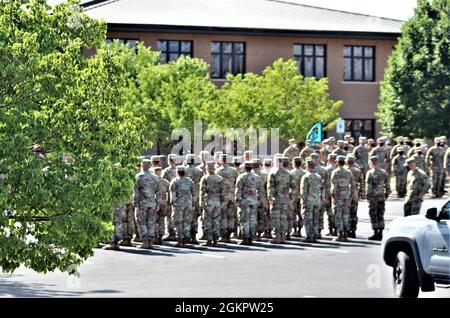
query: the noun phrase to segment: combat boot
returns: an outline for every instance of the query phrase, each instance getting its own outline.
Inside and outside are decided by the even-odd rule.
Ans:
[[[379,229],[378,231],[378,235],[377,240],[381,241],[383,238],[383,229]]]
[[[321,239],[322,239],[321,231],[319,230],[318,234],[314,237],[316,239],[314,240]]]
[[[141,236],[137,235],[136,235],[134,239],[134,241],[140,243],[144,241],[139,237]]]
[[[249,245],[249,240],[246,238],[244,238],[240,244],[241,245]]]
[[[191,235],[192,238],[190,243],[194,245],[199,245],[199,243],[196,238],[196,234],[198,233],[193,233],[192,237]]]
[[[333,229],[331,228],[329,228],[329,232],[325,235],[328,236],[333,236]]]
[[[287,241],[291,240],[291,234],[289,233],[288,232],[285,238],[285,240],[289,240]]]
[[[298,231],[298,237],[300,238],[304,237],[302,235],[301,229],[302,231],[302,227],[300,227]]]
[[[344,231],[343,234],[343,238],[342,236],[343,241],[348,241],[348,235],[347,231]]]
[[[175,247],[182,248],[183,247],[183,243],[181,239],[178,239],[178,241],[176,245],[175,246]]]
[[[105,250],[118,250],[120,249],[119,245],[116,240],[115,242],[105,245],[102,249]]]
[[[257,232],[256,241],[261,241],[261,233],[259,232],[258,234]]]
[[[269,232],[271,231],[265,231],[263,237],[264,238],[266,238],[271,239],[272,237],[271,233]]]
[[[150,240],[144,240],[141,246],[139,247],[142,249],[150,249],[153,247],[150,244]]]
[[[212,245],[214,247],[216,247],[218,245],[217,240],[218,239],[214,239]]]
[[[126,246],[131,247],[132,245],[131,239],[127,238],[125,239],[124,239],[119,242],[119,246]]]
[[[158,236],[155,241],[154,244],[157,245],[162,245],[162,237],[163,237],[162,235],[158,235]]]
[[[342,232],[341,231],[335,239],[333,239],[333,241],[337,241],[339,242],[344,241],[344,237]]]
[[[227,243],[227,234],[225,234],[220,238],[219,242]]]
[[[377,240],[379,235],[378,234],[378,230],[374,230],[374,234],[372,236],[368,237],[368,240],[374,241]]]
[[[285,243],[286,241],[286,235],[285,234],[281,234],[281,238],[280,241],[281,243]]]
[[[335,228],[334,227],[333,232],[332,236],[333,236],[337,237],[338,235],[337,229]]]
[[[313,243],[314,241],[312,236],[306,236],[305,240],[303,241],[309,243]]]
[[[226,235],[226,243],[231,243],[231,239],[230,238],[231,234],[229,231]]]
[[[204,245],[204,246],[208,246],[208,247],[212,246],[212,241],[211,240],[207,240],[207,241]]]
[[[294,237],[299,237],[299,233],[296,229],[292,235]]]
[[[280,244],[281,242],[281,236],[280,234],[276,234],[275,237],[271,242],[271,243],[276,244]]]
[[[174,232],[169,233],[169,236],[163,239],[163,241],[177,241],[176,237]]]

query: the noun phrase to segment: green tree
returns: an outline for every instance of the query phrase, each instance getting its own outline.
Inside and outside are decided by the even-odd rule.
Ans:
[[[123,90],[127,82],[126,69],[122,60],[105,47],[106,25],[83,14],[77,5],[66,3],[53,7],[47,6],[44,0],[38,1],[0,0],[0,252],[0,265],[3,271],[10,272],[22,265],[39,272],[51,271],[58,268],[64,271],[72,264],[77,265],[93,254],[93,247],[111,234],[112,211],[118,202],[129,199],[138,155],[150,145],[143,140],[144,119],[126,108]],[[97,48],[97,54],[89,58],[83,56],[81,48]]]
[[[271,66],[266,68],[261,75],[250,73],[228,77],[229,82],[225,83],[219,91],[219,100],[214,109],[206,109],[202,115],[210,125],[223,130],[227,128],[252,127],[256,129],[261,128],[280,128],[280,139],[285,140],[292,138],[304,140],[309,130],[315,122],[322,121],[329,124],[327,128],[331,128],[338,117],[338,109],[342,104],[341,100],[336,102],[331,100],[328,91],[328,80],[325,78],[318,80],[312,77],[303,77],[299,72],[295,61],[279,59]]]
[[[450,127],[449,123],[450,113],[450,0],[419,0],[414,16],[404,24],[400,40],[394,52],[390,57],[384,80],[381,86],[381,94],[378,117],[386,133],[392,137],[400,135],[412,137],[431,137],[439,135],[450,135]]]

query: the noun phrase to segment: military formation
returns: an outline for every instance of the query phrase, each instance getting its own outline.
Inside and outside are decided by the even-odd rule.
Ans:
[[[305,241],[314,243],[324,235],[333,236],[335,241],[345,241],[356,236],[358,221],[358,201],[367,199],[373,234],[368,240],[381,240],[383,236],[385,203],[391,193],[391,177],[395,183],[396,195],[404,200],[404,216],[419,214],[424,196],[431,190],[433,197],[441,197],[445,194],[446,176],[450,174],[450,151],[445,137],[437,137],[429,150],[424,140],[416,139],[410,142],[408,138],[398,137],[393,147],[388,138],[382,137],[376,140],[359,137],[358,144],[347,134],[342,141],[331,137],[319,144],[307,140],[301,150],[294,139],[289,140],[289,145],[283,153],[262,160],[253,156],[253,151],[245,151],[243,157],[232,157],[221,152],[210,153],[203,150],[197,157],[192,153],[182,157],[174,154],[167,155],[167,168],[162,168],[163,156],[155,156],[143,160],[137,172],[132,201],[118,205],[114,214],[115,230],[110,243],[103,248],[116,250],[121,246],[132,246],[132,240],[143,243],[138,247],[151,250],[154,245],[161,245],[165,241],[176,241],[176,247],[182,248],[192,244],[199,244],[198,239],[204,239],[206,246],[217,246],[218,242],[230,243],[232,238],[241,240],[240,244],[249,245],[264,238],[271,239],[271,243],[280,244],[294,237],[304,237]],[[322,234],[325,228],[325,214],[327,219],[328,233]],[[201,223],[203,237],[197,238]]]

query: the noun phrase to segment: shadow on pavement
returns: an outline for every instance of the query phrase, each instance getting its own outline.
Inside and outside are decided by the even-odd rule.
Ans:
[[[6,279],[1,279],[0,290],[0,297],[33,297],[31,298],[40,297],[77,297],[81,296],[87,292],[72,291],[68,291],[53,289],[54,285],[40,284],[30,284],[19,282],[13,281],[9,281]]]

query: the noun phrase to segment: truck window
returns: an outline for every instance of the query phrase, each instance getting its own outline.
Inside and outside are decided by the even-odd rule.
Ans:
[[[443,207],[440,217],[440,219],[449,220],[450,218],[450,200],[449,203],[448,201],[444,207]]]

